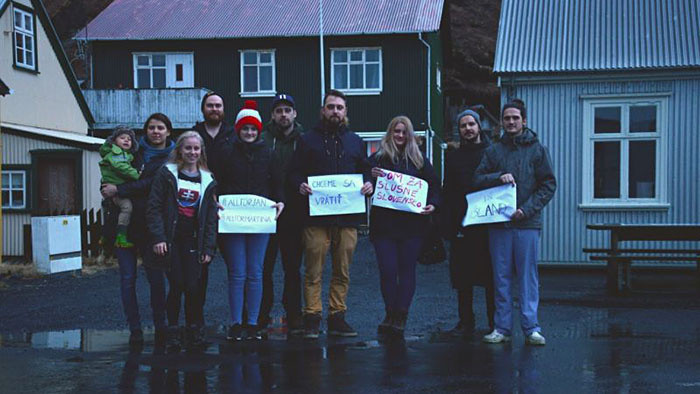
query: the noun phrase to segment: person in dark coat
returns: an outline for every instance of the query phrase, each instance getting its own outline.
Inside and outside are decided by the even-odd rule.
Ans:
[[[486,225],[476,225],[465,227],[461,225],[467,209],[466,194],[475,191],[472,180],[474,173],[480,162],[486,148],[491,145],[490,139],[481,129],[480,115],[469,109],[460,113],[456,119],[460,137],[459,147],[449,152],[446,157],[443,187],[444,205],[441,216],[442,231],[446,240],[450,241],[450,276],[452,287],[457,290],[459,322],[452,332],[458,336],[468,335],[475,329],[475,317],[473,311],[473,286],[484,286],[488,322],[490,330],[493,330],[494,296],[491,260],[488,241],[488,231]]]
[[[378,329],[380,335],[393,334],[403,337],[408,313],[416,286],[416,265],[429,227],[429,215],[435,211],[439,204],[440,191],[439,182],[430,162],[420,150],[417,143],[412,123],[407,116],[397,116],[389,123],[386,134],[381,141],[379,150],[370,157],[371,173],[374,178],[386,176],[385,170],[396,172],[427,181],[427,199],[419,214],[376,206],[372,206],[370,213],[370,239],[375,249],[380,273],[380,283],[386,314]],[[375,198],[381,198],[388,191],[376,189]]]
[[[554,196],[557,185],[548,150],[540,143],[537,133],[526,127],[527,119],[525,104],[516,98],[503,106],[502,119],[505,133],[501,139],[486,150],[474,176],[474,183],[477,188],[484,189],[511,183],[516,187],[516,209],[508,222],[489,226],[489,242],[494,275],[495,305],[494,330],[483,338],[483,342],[495,344],[510,341],[512,326],[512,289],[514,282],[518,282],[521,328],[528,344],[542,346],[546,342],[538,322],[539,282],[537,267],[537,259],[542,223],[542,210]]]
[[[202,268],[210,262],[215,253],[217,228],[216,182],[207,168],[203,141],[196,131],[187,131],[178,138],[174,152],[169,163],[160,169],[153,181],[146,211],[146,218],[152,246],[152,259],[167,269],[168,273],[169,290],[167,298],[168,332],[168,351],[179,351],[181,331],[178,327],[182,295],[185,299],[185,320],[186,326],[184,344],[188,350],[199,350],[205,345],[204,330],[203,307],[201,300],[200,280]]]
[[[364,213],[343,215],[309,216],[307,210],[303,235],[305,272],[304,287],[305,306],[304,311],[304,337],[308,339],[318,339],[322,316],[321,283],[323,268],[327,252],[331,249],[333,269],[329,296],[328,334],[332,336],[356,336],[357,332],[346,322],[345,318],[347,293],[349,288],[349,268],[357,242],[357,227],[367,219]],[[322,175],[362,174],[364,182],[360,190],[362,195],[371,195],[373,191],[369,166],[363,141],[347,128],[347,102],[344,94],[336,90],[331,90],[325,94],[321,111],[321,122],[303,136],[294,154],[290,171],[290,181],[295,190],[306,198],[305,208],[308,209],[308,196],[313,194],[313,188],[309,185],[308,177]]]
[[[117,185],[105,183],[101,185],[102,196],[107,200],[115,196],[131,199],[133,207],[132,216],[127,231],[136,247],[126,248],[115,248],[114,253],[118,261],[120,273],[121,300],[130,330],[130,344],[138,345],[143,343],[143,335],[136,292],[137,264],[137,254],[142,255],[144,268],[150,289],[150,302],[155,330],[155,340],[158,347],[164,345],[167,331],[166,318],[165,271],[152,260],[148,258],[150,246],[145,217],[147,201],[154,176],[167,160],[176,144],[168,138],[172,132],[172,124],[168,117],[161,113],[154,113],[148,117],[143,127],[145,135],[139,140],[139,148],[135,154],[131,165],[140,171],[139,179]],[[108,210],[106,222],[110,222],[111,211]],[[106,228],[105,233],[109,233],[116,229]],[[110,234],[106,234],[106,238],[110,238]]]
[[[277,209],[278,218],[284,207],[282,184],[280,177],[279,165],[272,154],[271,149],[267,147],[261,138],[262,123],[255,101],[246,100],[244,107],[239,113],[236,119],[235,128],[237,135],[232,144],[227,148],[223,161],[226,171],[221,180],[220,194],[252,194],[278,202],[271,207]],[[257,325],[262,297],[262,285],[263,265],[269,234],[260,234],[227,233],[219,235],[219,245],[228,269],[228,292],[232,323],[228,329],[227,339],[239,341],[243,339],[263,339],[262,328]],[[245,301],[247,321],[243,322],[243,311]]]

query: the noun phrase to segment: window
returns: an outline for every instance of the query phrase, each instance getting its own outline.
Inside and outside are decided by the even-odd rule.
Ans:
[[[2,170],[2,209],[27,209],[27,179],[26,172],[22,170]]]
[[[382,54],[380,48],[350,48],[346,49],[331,49],[331,88],[339,90],[349,94],[357,93],[362,94],[377,94],[381,92],[382,88]]]
[[[31,70],[36,70],[35,23],[34,17],[32,13],[15,7],[13,10],[14,16],[14,28],[13,32],[14,46],[14,53],[15,65],[18,67]]]
[[[241,96],[272,96],[276,93],[275,66],[275,52],[272,50],[246,50],[240,52],[240,62]]]
[[[664,159],[663,138],[664,134],[666,99],[662,97],[635,96],[616,98],[591,98],[584,101],[584,175],[584,205],[618,207],[622,206],[637,207],[661,207],[665,205],[665,185],[661,183]]]
[[[194,87],[193,58],[193,53],[133,53],[134,71],[134,84],[135,88],[187,88]]]

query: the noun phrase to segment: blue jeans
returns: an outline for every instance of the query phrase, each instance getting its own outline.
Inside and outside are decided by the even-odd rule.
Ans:
[[[513,272],[518,283],[519,291],[521,328],[526,335],[540,331],[537,314],[539,299],[537,259],[540,235],[539,229],[492,228],[489,231],[489,243],[494,275],[495,301],[495,314],[494,318],[495,328],[503,334],[510,335],[512,328],[512,300]]]
[[[124,310],[130,330],[141,329],[140,316],[136,293],[137,263],[135,248],[124,249],[115,247],[114,252],[119,264],[120,276],[121,298]],[[165,275],[164,271],[149,268],[145,268],[146,276],[150,286],[150,300],[153,317],[153,322],[156,329],[161,329],[166,327],[165,318]]]
[[[380,286],[386,309],[391,310],[397,310],[407,312],[411,304],[416,286],[416,266],[418,257],[424,242],[424,238],[417,237],[405,239],[374,239],[372,242],[374,246],[380,273]]]
[[[247,325],[257,325],[262,296],[262,281],[263,263],[267,245],[269,238],[269,234],[220,234],[223,257],[227,265],[228,271],[229,302],[233,324],[241,324],[245,290],[245,300],[248,320]]]

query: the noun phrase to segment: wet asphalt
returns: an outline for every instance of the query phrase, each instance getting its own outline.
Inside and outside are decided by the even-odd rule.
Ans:
[[[447,263],[418,267],[418,283],[404,341],[378,341],[375,327],[384,315],[374,254],[367,239],[361,236],[351,271],[347,319],[360,335],[353,339],[333,339],[322,335],[318,341],[287,340],[282,324],[281,287],[275,287],[276,302],[268,341],[231,344],[225,340],[224,330],[228,320],[225,266],[221,260],[212,262],[205,314],[210,344],[202,353],[161,354],[154,350],[146,280],[142,274],[137,283],[143,323],[146,327],[146,343],[142,349],[130,349],[119,294],[118,270],[113,269],[85,277],[78,273],[65,273],[32,280],[10,279],[0,293],[0,393],[62,393],[293,392],[306,393],[384,392],[585,393],[594,392],[631,393],[699,393],[700,385],[700,300],[695,271],[634,271],[632,293],[621,296],[607,295],[603,271],[572,269],[541,269],[540,322],[548,344],[543,347],[526,346],[522,334],[515,329],[512,344],[488,345],[479,342],[487,327],[482,288],[475,292],[477,331],[468,338],[453,337],[448,331],[456,324],[455,295],[450,287]],[[324,297],[326,301],[330,269],[324,271]],[[275,284],[283,281],[280,263],[275,272]]]

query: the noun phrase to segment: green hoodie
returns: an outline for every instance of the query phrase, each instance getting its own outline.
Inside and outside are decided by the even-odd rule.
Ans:
[[[106,183],[119,185],[129,181],[136,180],[140,177],[137,170],[130,165],[134,158],[132,154],[109,141],[105,141],[99,150],[102,159],[99,163],[102,176],[102,183]]]
[[[295,121],[293,130],[290,134],[286,136],[270,120],[264,127],[262,133],[262,138],[264,142],[273,152],[273,153],[278,159],[282,169],[282,180],[286,179],[293,154],[304,130],[301,124]]]

